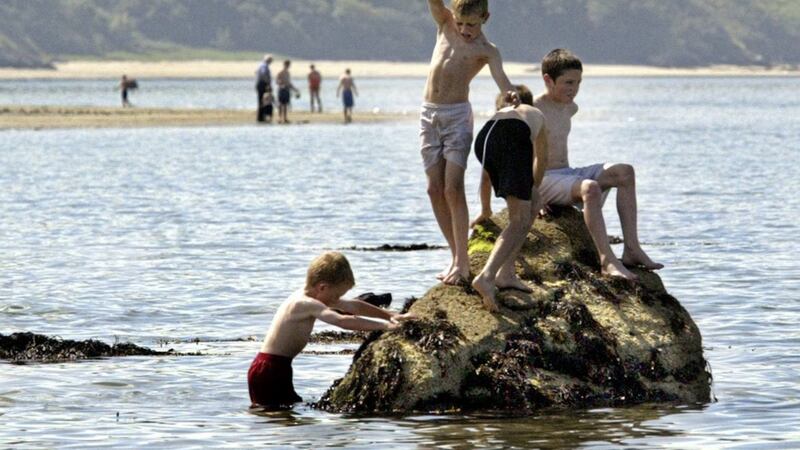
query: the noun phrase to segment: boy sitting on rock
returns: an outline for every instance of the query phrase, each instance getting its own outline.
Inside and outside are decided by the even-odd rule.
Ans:
[[[248,374],[248,385],[252,405],[273,408],[285,407],[302,400],[295,392],[292,381],[292,360],[307,344],[316,319],[345,329],[366,331],[395,329],[400,322],[414,317],[409,314],[401,314],[384,310],[359,300],[347,300],[340,298],[355,285],[354,276],[345,255],[335,252],[328,252],[314,259],[308,268],[305,288],[292,294],[278,309],[260,350],[251,365]],[[368,318],[377,318],[383,320],[373,320]]]
[[[544,204],[566,206],[582,204],[584,220],[599,255],[602,274],[634,281],[638,278],[628,267],[639,267],[649,270],[664,268],[662,264],[653,261],[642,249],[638,239],[636,186],[634,168],[627,164],[606,164],[600,163],[585,167],[575,168],[569,166],[567,141],[571,126],[571,118],[578,112],[578,105],[574,102],[582,80],[582,62],[573,53],[564,49],[555,49],[546,55],[542,61],[542,74],[546,89],[544,93],[536,97],[533,103],[544,115],[548,131],[549,153],[549,163],[539,190]],[[620,218],[624,241],[624,248],[621,260],[616,257],[610,247],[602,210],[605,194],[611,188],[617,188],[617,210]]]

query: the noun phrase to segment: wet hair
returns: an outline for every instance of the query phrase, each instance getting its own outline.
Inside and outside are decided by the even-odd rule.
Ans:
[[[452,0],[451,5],[453,12],[461,16],[468,16],[475,15],[483,17],[488,14],[488,0]]]
[[[583,70],[582,63],[578,57],[570,51],[566,49],[559,48],[551,51],[543,58],[541,68],[543,75],[548,75],[554,81],[555,81],[568,70]]]
[[[345,284],[351,287],[355,285],[354,276],[349,263],[345,256],[341,253],[337,252],[326,252],[314,259],[310,264],[307,271],[306,282],[306,288],[311,288],[320,283],[326,283],[332,286],[336,286]]]
[[[520,100],[521,104],[533,106],[533,94],[527,86],[523,84],[513,86],[516,90]],[[497,95],[495,105],[497,110],[501,109],[509,104],[505,102],[505,93],[501,93]]]

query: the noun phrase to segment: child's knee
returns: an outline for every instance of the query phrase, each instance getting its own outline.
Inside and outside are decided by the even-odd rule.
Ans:
[[[620,183],[624,185],[631,184],[635,183],[635,170],[633,166],[629,164],[620,164],[619,169]]]
[[[444,187],[444,197],[448,199],[448,201],[454,201],[459,199],[465,196],[465,192],[463,183],[447,183]]]
[[[444,183],[430,182],[427,189],[428,196],[432,198],[443,198],[445,195]]]
[[[584,180],[581,184],[581,197],[584,203],[590,203],[596,201],[600,199],[602,195],[602,190],[598,182],[591,180]]]
[[[518,209],[513,210],[509,209],[509,227],[510,227],[518,231],[527,231],[530,227],[532,223],[532,213],[531,208],[526,206]]]

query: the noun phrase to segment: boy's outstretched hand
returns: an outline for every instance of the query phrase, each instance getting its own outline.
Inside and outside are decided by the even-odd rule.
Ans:
[[[396,314],[389,320],[393,323],[397,324],[410,320],[416,319],[418,318],[415,314],[411,313],[407,313],[403,314]]]

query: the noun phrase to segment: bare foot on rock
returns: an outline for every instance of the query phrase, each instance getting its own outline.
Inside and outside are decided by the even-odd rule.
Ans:
[[[658,270],[664,268],[663,264],[652,261],[646,253],[642,250],[639,251],[623,252],[622,261],[625,266],[632,267],[640,267],[649,270]]]
[[[495,282],[497,288],[502,289],[515,289],[524,292],[528,293],[532,293],[533,289],[526,283],[517,276],[512,276],[514,277],[502,278],[498,277]]]
[[[499,309],[495,299],[495,285],[479,275],[472,281],[472,287],[481,295],[483,304],[484,306],[489,312],[494,313],[499,311]]]
[[[436,275],[436,279],[440,281],[443,281],[448,275],[450,273],[453,271],[453,261],[451,261],[450,265],[445,269]]]
[[[638,281],[638,276],[631,272],[618,260],[611,263],[604,264],[602,268],[602,274],[611,277],[624,279],[630,281]]]
[[[469,280],[469,269],[463,270],[455,266],[454,266],[448,274],[441,280],[444,284],[449,285],[466,285]]]

